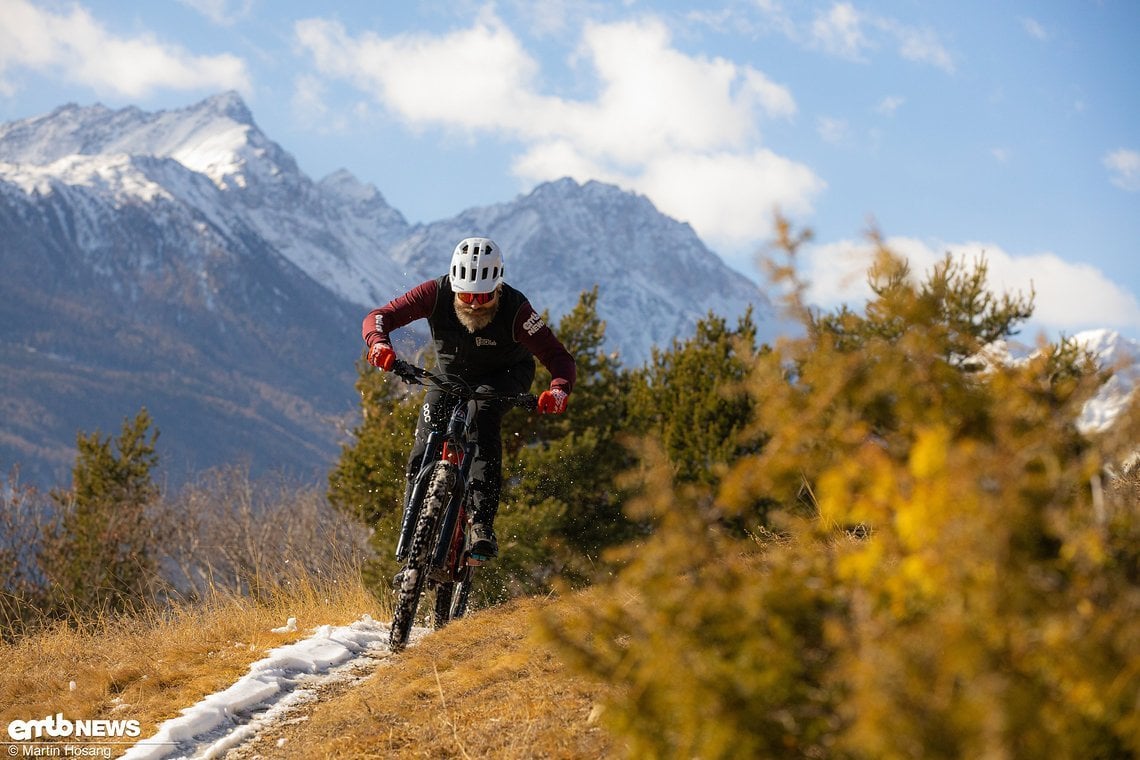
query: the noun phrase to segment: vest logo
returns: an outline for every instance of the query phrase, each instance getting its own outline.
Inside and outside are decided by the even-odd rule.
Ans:
[[[533,336],[541,329],[545,326],[543,321],[538,312],[534,313],[524,322],[523,327],[526,331],[528,335]]]
[[[493,346],[497,346],[497,342],[493,339],[481,337],[475,337],[475,343],[477,347]]]

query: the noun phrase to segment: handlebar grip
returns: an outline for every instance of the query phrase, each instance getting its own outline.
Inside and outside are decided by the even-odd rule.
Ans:
[[[390,371],[399,377],[406,383],[411,384],[415,384],[419,382],[416,371],[418,368],[414,365],[404,360],[397,358],[393,363]]]

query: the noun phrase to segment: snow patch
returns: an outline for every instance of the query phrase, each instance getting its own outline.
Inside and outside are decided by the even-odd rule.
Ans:
[[[286,622],[285,626],[272,629],[272,633],[289,633],[297,631],[297,619],[294,617],[289,617]]]
[[[363,665],[375,663],[388,649],[389,625],[376,622],[366,615],[348,626],[320,626],[309,638],[270,650],[264,658],[252,664],[247,674],[226,689],[210,695],[161,724],[154,735],[133,745],[122,757],[132,760],[168,758],[218,758],[283,718],[293,707],[317,700],[317,689],[323,685],[357,679]],[[413,631],[413,642],[427,633],[427,629],[418,628]],[[296,627],[296,618],[290,618],[285,628]]]

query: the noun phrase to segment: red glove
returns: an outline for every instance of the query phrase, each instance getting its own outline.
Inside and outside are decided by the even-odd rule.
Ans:
[[[544,414],[559,414],[565,411],[567,405],[568,395],[562,388],[552,387],[550,389],[541,393],[538,398],[537,406],[539,411]]]
[[[391,346],[381,342],[376,342],[369,350],[367,358],[368,363],[376,367],[385,371],[390,371],[397,357]]]

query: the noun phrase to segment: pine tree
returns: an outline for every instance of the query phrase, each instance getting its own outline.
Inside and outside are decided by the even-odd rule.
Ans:
[[[160,495],[152,474],[159,461],[155,446],[158,434],[145,407],[133,420],[125,420],[118,438],[102,437],[99,432],[77,434],[77,457],[70,491],[55,490],[51,495],[58,508],[57,519],[37,558],[40,569],[51,585],[54,614],[65,615],[103,610],[115,612],[131,609],[149,597],[158,578],[148,509]]]
[[[581,292],[577,305],[552,328],[576,361],[577,379],[566,414],[541,416],[513,414],[504,419],[505,458],[504,471],[506,485],[496,526],[503,552],[486,577],[485,587],[534,592],[548,588],[552,576],[584,580],[597,573],[603,548],[625,541],[637,528],[621,513],[622,490],[615,485],[615,479],[633,460],[622,442],[627,418],[628,376],[622,369],[618,355],[605,352],[605,324],[597,314],[598,288]],[[540,365],[531,391],[539,394],[549,386],[550,374]]]
[[[694,336],[685,340],[675,340],[669,351],[654,349],[650,364],[636,375],[632,397],[631,421],[639,425],[637,432],[651,435],[660,440],[678,481],[710,485],[716,482],[726,466],[741,454],[740,433],[752,417],[752,401],[743,390],[742,383],[756,351],[756,329],[750,310],[739,319],[736,329],[729,329],[726,320],[710,312],[697,326]]]
[[[370,526],[401,509],[404,495],[405,471],[416,421],[420,408],[422,392],[410,393],[398,378],[379,371],[362,361],[357,364],[358,376],[356,387],[361,396],[361,420],[352,432],[352,442],[342,447],[341,455],[329,476],[328,498],[332,505]]]

